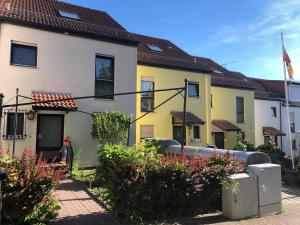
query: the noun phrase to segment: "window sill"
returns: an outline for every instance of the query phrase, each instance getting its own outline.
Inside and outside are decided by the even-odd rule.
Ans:
[[[110,101],[115,101],[115,98],[111,98],[99,97],[94,97],[95,100],[99,100]]]
[[[15,64],[11,63],[10,65],[12,66],[21,67],[29,68],[38,69],[38,67],[36,66],[27,65],[19,64]]]
[[[10,136],[3,136],[3,140],[13,140],[14,138],[14,136],[12,135]],[[16,140],[22,140],[26,139],[26,136],[18,136],[17,135]]]
[[[155,113],[155,111],[144,111],[142,110],[139,112],[144,113]]]

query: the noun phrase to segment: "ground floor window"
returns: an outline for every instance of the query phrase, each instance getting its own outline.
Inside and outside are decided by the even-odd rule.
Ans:
[[[183,127],[181,126],[173,126],[173,139],[179,142],[180,143],[182,143],[183,139],[182,140],[183,132]]]
[[[193,133],[194,139],[200,139],[200,126],[193,126]]]
[[[7,113],[7,118],[6,123],[7,121],[6,128],[6,138],[13,138],[15,134],[15,122],[17,122],[16,125],[16,138],[24,138],[25,136],[25,128],[24,130],[25,124],[25,113],[22,113],[20,112],[16,114],[12,112],[8,112],[10,113]],[[17,116],[17,121],[15,121],[15,116]]]
[[[271,137],[269,136],[264,136],[264,144],[268,144],[271,140]]]
[[[148,138],[154,138],[154,125],[141,125],[140,128],[140,139],[142,140]]]

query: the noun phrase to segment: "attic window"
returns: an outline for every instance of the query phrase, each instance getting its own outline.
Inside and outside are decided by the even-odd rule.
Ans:
[[[157,45],[151,44],[147,44],[147,47],[151,49],[153,51],[159,52],[163,52],[163,50],[159,47]]]
[[[69,19],[78,20],[81,18],[75,13],[69,12],[61,10],[59,10],[60,17],[61,16]]]

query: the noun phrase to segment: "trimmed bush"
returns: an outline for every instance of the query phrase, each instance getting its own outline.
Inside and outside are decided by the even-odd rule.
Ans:
[[[143,146],[131,147],[126,147],[119,145],[105,145],[99,153],[99,160],[98,175],[105,185],[108,190],[108,199],[113,213],[121,222],[142,224],[145,221],[151,221],[174,217],[198,214],[197,213],[215,211],[221,208],[221,188],[228,175],[245,171],[244,167],[241,163],[227,155],[223,157],[216,155],[210,158],[202,157],[189,157],[184,155],[176,156],[169,155],[165,157],[156,153],[156,149]]]
[[[285,155],[286,154],[282,151],[276,146],[271,142],[266,143],[268,144],[264,144],[257,147],[257,151],[260,151],[265,153],[268,154],[272,162],[273,163],[277,164],[281,164],[282,161]]]
[[[25,150],[20,158],[11,158],[9,152],[4,153],[1,149],[0,154],[0,167],[4,169],[8,176],[7,179],[3,182],[2,189],[3,196],[2,221],[3,224],[25,225],[34,224],[42,225],[55,218],[59,209],[57,202],[52,197],[51,192],[56,186],[62,177],[62,173],[58,170],[55,170],[47,165],[46,162],[32,154],[30,150]]]

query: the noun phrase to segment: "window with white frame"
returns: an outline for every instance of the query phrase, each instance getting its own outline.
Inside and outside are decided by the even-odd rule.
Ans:
[[[237,122],[240,123],[244,123],[244,98],[242,97],[236,97],[236,112]]]
[[[95,95],[100,97],[101,98],[110,99],[114,99],[114,59],[110,57],[98,56],[96,56],[96,65],[95,70],[96,68],[95,75]]]
[[[11,53],[10,64],[13,65],[22,66],[33,67],[37,67],[37,47],[35,46],[28,45],[16,43],[12,42],[14,43],[11,43]]]
[[[189,82],[188,85],[188,96],[191,97],[199,97],[199,83],[195,82]]]

